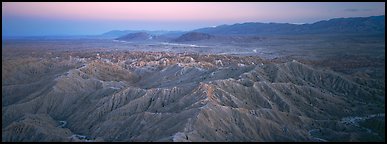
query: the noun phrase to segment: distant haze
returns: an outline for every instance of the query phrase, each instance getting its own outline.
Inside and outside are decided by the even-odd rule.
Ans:
[[[360,17],[380,15],[385,15],[385,3],[381,2],[359,3],[339,2],[321,3],[271,3],[267,2],[241,3],[217,3],[199,2],[169,3],[165,2],[161,3],[151,3],[127,2],[123,3],[115,2],[111,3],[99,2],[82,2],[84,3],[70,2],[2,2],[2,36],[33,36],[56,35],[94,35],[103,33],[112,30],[191,30],[199,28],[227,24],[250,22],[266,22],[289,23],[312,23],[318,21],[341,17]]]

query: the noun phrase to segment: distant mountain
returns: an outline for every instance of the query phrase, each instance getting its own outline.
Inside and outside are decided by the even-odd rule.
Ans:
[[[122,36],[132,33],[140,32],[139,31],[133,30],[122,30],[124,31],[118,30],[114,30],[101,34],[104,36],[109,36],[118,37]]]
[[[203,28],[194,30],[191,32],[198,32],[216,35],[243,35],[272,34],[320,34],[343,33],[384,33],[385,29],[385,16],[383,15],[381,16],[362,17],[348,18],[337,18],[329,20],[316,22],[317,23],[299,25],[286,23],[254,23],[252,22],[239,24],[227,25],[220,25],[222,26]]]
[[[207,40],[208,40],[215,37],[215,36],[209,34],[196,32],[191,32],[184,34],[179,37],[173,41],[178,42],[194,41]]]
[[[164,33],[163,33],[158,36],[168,38],[170,39],[173,39],[178,37],[186,33],[187,32],[181,31],[169,31]]]
[[[156,37],[145,32],[138,32],[136,33],[132,33],[122,36],[118,38],[116,38],[116,40],[131,41],[144,41],[151,40]]]
[[[128,34],[135,33],[143,32],[146,33],[153,35],[159,35],[174,36],[176,37],[181,35],[182,34],[186,32],[182,31],[155,31],[139,30],[114,30],[101,34],[104,36],[116,37],[120,37]]]
[[[320,21],[312,24],[308,24],[300,25],[297,30],[296,28],[295,30],[305,33],[384,33],[385,29],[385,17],[384,15],[382,16],[361,17],[351,18],[338,18],[325,21]]]
[[[227,44],[234,43],[246,43],[257,42],[262,40],[262,37],[251,35],[214,35],[205,33],[195,32],[189,32],[185,34],[184,34],[179,37],[175,39],[172,39],[172,42],[185,43],[190,43],[195,42],[195,43],[199,42],[206,43],[229,43]]]
[[[116,40],[133,41],[155,41],[190,42],[194,41],[209,42],[243,43],[250,42],[255,42],[263,38],[257,35],[284,35],[307,34],[379,34],[383,34],[385,30],[385,15],[381,16],[345,18],[338,18],[316,22],[311,24],[300,24],[302,25],[285,23],[261,23],[257,22],[239,23],[231,25],[222,25],[215,27],[202,28],[187,32],[181,31],[157,31],[135,30],[123,30],[125,31],[114,30],[103,34],[103,36],[118,37]]]
[[[229,25],[223,25],[215,27],[203,28],[195,30],[192,31],[195,32],[199,32],[217,35],[250,35],[266,33],[277,33],[285,29],[290,29],[296,25],[289,24],[275,23],[256,23],[250,22],[248,23],[237,24]]]

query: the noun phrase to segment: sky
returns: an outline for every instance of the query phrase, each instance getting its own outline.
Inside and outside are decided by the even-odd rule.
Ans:
[[[2,2],[2,36],[38,36],[61,35],[96,35],[113,30],[180,30],[187,31],[199,28],[215,26],[225,24],[231,24],[249,22],[266,22],[289,23],[313,23],[321,20],[325,20],[342,17],[361,17],[381,15],[385,15],[385,2],[379,2],[303,2],[213,2],[114,2],[110,3],[104,2]]]

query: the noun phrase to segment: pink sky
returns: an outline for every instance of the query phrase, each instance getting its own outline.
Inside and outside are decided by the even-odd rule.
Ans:
[[[199,28],[227,24],[250,22],[266,22],[289,23],[309,23],[341,17],[359,17],[380,15],[384,15],[385,11],[385,3],[381,2],[377,3],[373,2],[327,2],[321,3],[310,2],[306,3],[298,2],[278,2],[274,3],[268,2],[182,2],[121,2],[84,2],[80,3],[76,2],[2,2],[2,25],[3,35],[38,35],[81,34],[97,34],[112,30],[136,30],[140,29],[153,30],[191,30]]]
[[[83,19],[106,20],[159,20],[163,21],[176,20],[224,20],[245,21],[279,19],[288,19],[292,17],[323,17],[339,15],[342,17],[350,16],[354,12],[348,12],[342,11],[346,8],[359,9],[375,9],[371,11],[363,11],[362,14],[367,15],[384,12],[384,5],[378,7],[376,3],[372,4],[350,3],[347,4],[339,3],[259,3],[255,2],[251,3],[235,3],[225,2],[221,3],[217,2],[206,3],[202,2],[186,2],[182,3],[170,2],[119,2],[106,3],[106,2],[30,2],[9,3],[3,3],[3,13],[16,16],[21,16],[58,19]],[[341,6],[343,9],[339,9]]]
[[[243,4],[248,8],[242,11],[235,12],[239,5],[227,3],[190,3],[142,3],[138,2],[134,3],[116,2],[109,3],[101,2],[97,2],[93,3],[85,2],[80,3],[76,2],[65,3],[61,2],[53,3],[41,3],[27,2],[25,3],[6,3],[5,7],[3,7],[7,13],[18,16],[22,16],[46,18],[78,19],[93,19],[116,20],[166,20],[164,21],[173,20],[218,20],[220,19],[224,20],[237,19],[247,17],[251,17],[256,14],[250,12],[254,10],[246,4]]]

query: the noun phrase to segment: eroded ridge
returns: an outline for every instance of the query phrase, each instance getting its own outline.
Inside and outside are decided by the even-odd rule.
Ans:
[[[379,140],[384,140],[383,135],[372,127],[349,124],[342,120],[349,117],[365,117],[369,114],[384,113],[384,82],[367,77],[356,77],[296,60],[285,61],[267,60],[252,56],[208,55],[189,53],[144,52],[87,52],[64,55],[54,54],[45,57],[33,56],[26,58],[3,59],[2,88],[3,100],[2,123],[3,141],[357,141],[364,137],[372,137]],[[377,123],[384,122],[384,114],[372,119]],[[24,135],[31,135],[27,139]]]

